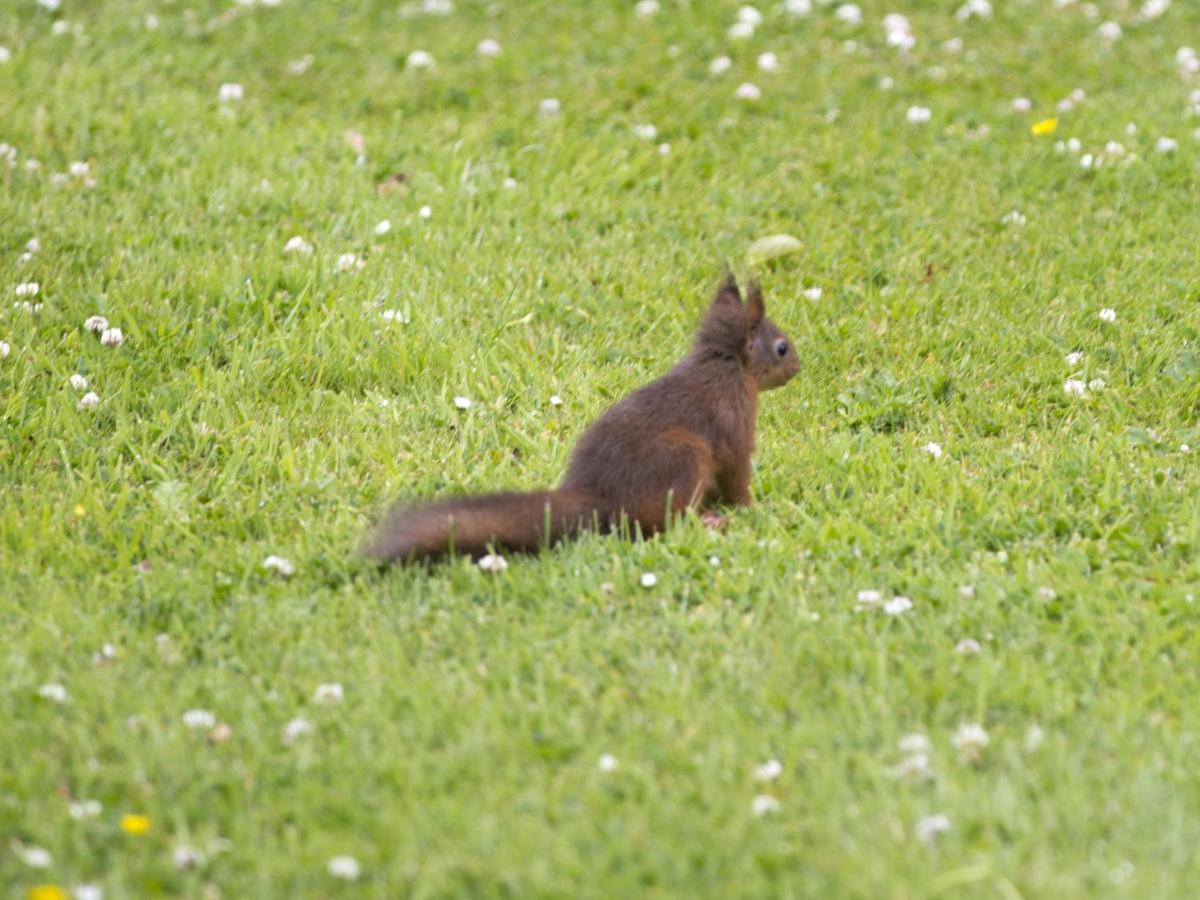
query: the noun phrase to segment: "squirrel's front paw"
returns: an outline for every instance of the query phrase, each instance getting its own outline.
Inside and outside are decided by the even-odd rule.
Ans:
[[[703,525],[707,528],[717,531],[723,531],[729,521],[728,517],[719,514],[710,510],[701,513],[700,518]]]

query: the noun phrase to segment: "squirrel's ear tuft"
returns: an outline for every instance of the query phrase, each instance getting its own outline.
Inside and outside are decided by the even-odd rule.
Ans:
[[[756,280],[750,284],[747,294],[746,313],[749,328],[756,328],[765,316],[765,307],[761,288]]]
[[[740,307],[742,300],[735,276],[732,271],[727,271],[716,291],[712,303],[713,307],[732,305]]]

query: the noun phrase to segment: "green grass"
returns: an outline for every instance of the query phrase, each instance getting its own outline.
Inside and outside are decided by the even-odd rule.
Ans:
[[[480,896],[1191,897],[1200,874],[1199,474],[1200,428],[1199,150],[1174,52],[1200,29],[1200,8],[1181,0],[1147,25],[1103,1],[1098,20],[1044,1],[998,2],[994,20],[955,21],[958,2],[863,3],[864,26],[840,24],[829,6],[794,20],[771,5],[749,42],[726,37],[738,3],[675,3],[643,22],[629,3],[457,2],[452,16],[407,15],[397,2],[285,2],[277,9],[141,0],[65,1],[60,12],[81,33],[51,34],[52,15],[29,0],[0,7],[0,139],[18,150],[0,170],[0,426],[0,891],[21,898],[36,884],[100,884],[106,897]],[[551,485],[587,422],[679,357],[725,259],[744,272],[748,244],[771,232],[797,235],[804,248],[761,273],[771,314],[792,336],[805,362],[800,377],[762,399],[752,507],[719,536],[691,521],[647,543],[590,536],[489,576],[465,562],[376,573],[353,558],[361,536],[393,497]],[[915,784],[894,778],[901,736],[928,734],[935,778]],[[920,41],[908,59],[885,45],[880,19],[901,8]],[[961,723],[982,724],[991,742],[972,765],[951,744]],[[855,609],[865,588],[913,598],[905,616]],[[1029,133],[1076,86],[1088,93],[1049,138]],[[219,743],[181,721],[191,708],[210,709],[231,735]],[[107,349],[82,324],[97,313],[124,331],[124,346]],[[932,844],[917,839],[917,820],[942,812],[952,825]],[[333,879],[326,863],[346,853],[362,865],[357,883]],[[12,307],[16,284],[39,281],[39,314]],[[1127,152],[1090,171],[1078,161],[1112,139]],[[71,374],[85,374],[101,403],[81,412]],[[327,681],[344,685],[344,702],[319,706],[312,693]],[[771,757],[784,763],[778,781],[755,783],[753,768]],[[87,160],[95,187],[51,177]],[[1068,377],[1107,383],[1077,399],[1063,391]],[[73,820],[68,801],[100,800],[97,818]],[[122,833],[124,813],[149,815],[147,835]],[[171,857],[186,844],[207,858],[186,872]],[[294,562],[290,580],[262,568],[270,553]],[[1110,48],[1095,33],[1109,17],[1126,27]],[[294,234],[316,246],[312,257],[282,254]],[[437,57],[432,71],[404,69],[416,49]],[[299,716],[314,730],[286,745],[284,727]],[[45,870],[21,861],[30,845],[53,854]],[[746,79],[763,88],[757,104],[732,97]],[[776,796],[778,812],[752,816],[756,794]],[[223,82],[244,84],[241,102],[218,103]],[[781,71],[757,72],[756,53],[777,52]],[[486,36],[504,45],[496,60],[473,52]],[[38,696],[46,682],[67,687],[65,704]],[[361,254],[362,270],[336,272],[341,253]],[[928,125],[905,122],[910,105],[931,107]],[[708,63],[725,52],[734,68],[712,77]],[[400,172],[402,189],[381,195],[375,185]],[[545,97],[561,100],[561,116],[538,116]],[[365,140],[361,165],[344,134]]]

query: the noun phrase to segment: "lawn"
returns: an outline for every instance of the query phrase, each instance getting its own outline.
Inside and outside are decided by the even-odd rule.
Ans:
[[[1200,69],[1198,4],[1008,0],[861,1],[861,23],[847,7],[717,2],[490,2],[119,0],[5,0],[0,15],[0,499],[0,893],[13,898],[231,897],[1193,897],[1200,877],[1200,271]],[[716,534],[693,517],[648,542],[591,535],[488,574],[466,560],[376,572],[354,550],[391,500],[554,484],[578,435],[604,408],[681,357],[725,263],[748,276],[750,244],[773,233],[797,237],[799,250],[757,266],[771,316],[794,338],[801,374],[761,400],[751,507]]]

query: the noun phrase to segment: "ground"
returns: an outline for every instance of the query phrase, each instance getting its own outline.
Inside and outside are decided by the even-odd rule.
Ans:
[[[761,22],[734,3],[476,2],[105,2],[12,0],[0,10],[0,354],[0,790],[0,885],[6,897],[216,897],[449,896],[1192,897],[1200,873],[1199,537],[1200,280],[1197,273],[1200,77],[1183,45],[1200,43],[1200,8],[1192,3],[900,2],[861,0],[861,24],[845,6],[760,4]],[[353,552],[391,499],[553,484],[582,428],[613,401],[677,359],[725,263],[762,279],[770,314],[792,337],[804,364],[794,382],[762,397],[751,510],[734,510],[723,533],[692,520],[650,542],[591,537],[488,573],[464,561],[376,573]],[[800,249],[751,267],[752,242],[777,233],[798,238]]]

